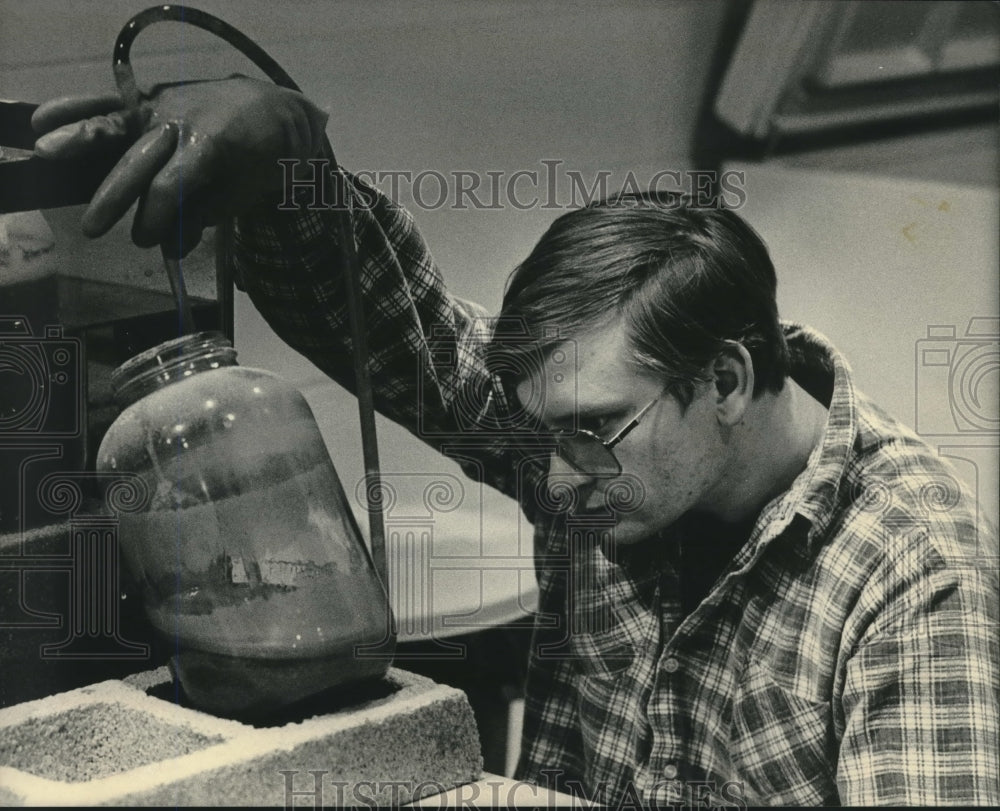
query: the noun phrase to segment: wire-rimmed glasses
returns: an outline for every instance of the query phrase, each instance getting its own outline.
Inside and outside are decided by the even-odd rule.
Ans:
[[[622,465],[612,451],[627,435],[637,427],[645,415],[663,396],[663,391],[641,409],[630,421],[608,440],[604,440],[594,432],[584,429],[577,429],[573,431],[555,431],[550,435],[560,457],[572,467],[584,475],[595,477],[614,477],[622,474]]]

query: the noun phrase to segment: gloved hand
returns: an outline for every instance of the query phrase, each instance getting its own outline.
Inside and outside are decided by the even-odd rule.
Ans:
[[[197,245],[204,228],[249,208],[265,194],[283,189],[283,174],[278,159],[306,160],[321,154],[327,116],[301,94],[264,81],[238,76],[226,79],[156,86],[135,109],[127,109],[118,96],[69,97],[52,100],[37,107],[31,123],[41,136],[35,144],[35,153],[42,158],[73,158],[127,151],[94,195],[80,222],[84,233],[92,238],[104,234],[139,199],[132,230],[133,241],[142,248],[162,244],[169,256],[184,256]]]

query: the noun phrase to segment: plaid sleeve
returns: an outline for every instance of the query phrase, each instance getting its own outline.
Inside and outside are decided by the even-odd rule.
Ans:
[[[434,447],[475,438],[460,456],[466,472],[513,496],[517,486],[510,473],[513,463],[501,437],[489,438],[479,428],[486,413],[499,405],[484,361],[490,321],[484,308],[452,297],[409,213],[358,179],[347,174],[352,223],[361,266],[361,282],[369,347],[369,367],[377,410]],[[311,206],[313,188],[298,189],[292,205],[262,204],[236,220],[233,261],[238,286],[248,294],[258,310],[280,338],[347,389],[355,392],[347,307],[336,252],[332,210]]]
[[[998,692],[1000,678],[996,578],[987,561],[971,561],[964,565],[945,564],[939,559],[936,566],[923,566],[923,572],[895,590],[885,609],[894,617],[886,629],[874,633],[858,647],[848,664],[843,701],[845,726],[837,777],[841,803],[848,805],[995,805],[1000,802]]]

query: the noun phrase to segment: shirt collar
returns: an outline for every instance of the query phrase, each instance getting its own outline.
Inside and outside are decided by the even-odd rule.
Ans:
[[[759,549],[781,533],[798,514],[811,525],[806,536],[807,552],[823,536],[833,518],[840,491],[857,433],[857,410],[856,393],[849,364],[826,337],[811,328],[786,321],[783,326],[791,357],[790,376],[808,392],[828,407],[828,417],[821,439],[810,455],[805,468],[796,478],[791,487],[766,505],[758,519],[755,532],[759,537],[753,547]]]

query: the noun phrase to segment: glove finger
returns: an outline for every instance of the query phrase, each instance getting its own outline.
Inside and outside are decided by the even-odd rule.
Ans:
[[[146,134],[133,145],[104,180],[92,199],[81,220],[82,231],[88,236],[95,237],[103,234],[124,215],[135,201],[150,185],[157,173],[168,161],[176,148],[178,135],[176,125],[169,123]]]
[[[198,226],[198,234],[207,223],[206,199],[219,169],[219,156],[212,145],[211,139],[183,138],[169,161],[152,181],[133,222],[132,239],[140,247],[152,247],[168,239],[176,241],[176,228],[179,221],[191,228]]]
[[[168,180],[162,181],[159,176],[147,192],[140,198],[132,228],[132,239],[136,245],[147,248],[159,244],[168,258],[181,258],[189,253],[200,241],[204,229],[209,226],[199,199],[193,199],[185,183],[183,200],[179,195],[177,185]],[[174,190],[171,194],[165,194],[157,190],[168,186]],[[161,174],[170,176],[169,165]]]
[[[121,98],[116,94],[97,96],[68,96],[50,100],[39,105],[33,113],[31,119],[31,125],[36,133],[43,134],[62,126],[83,119],[107,114],[121,109],[123,105]]]
[[[137,113],[129,111],[116,111],[67,124],[43,135],[36,141],[34,151],[36,155],[49,159],[71,159],[125,151],[141,129],[141,121]]]

